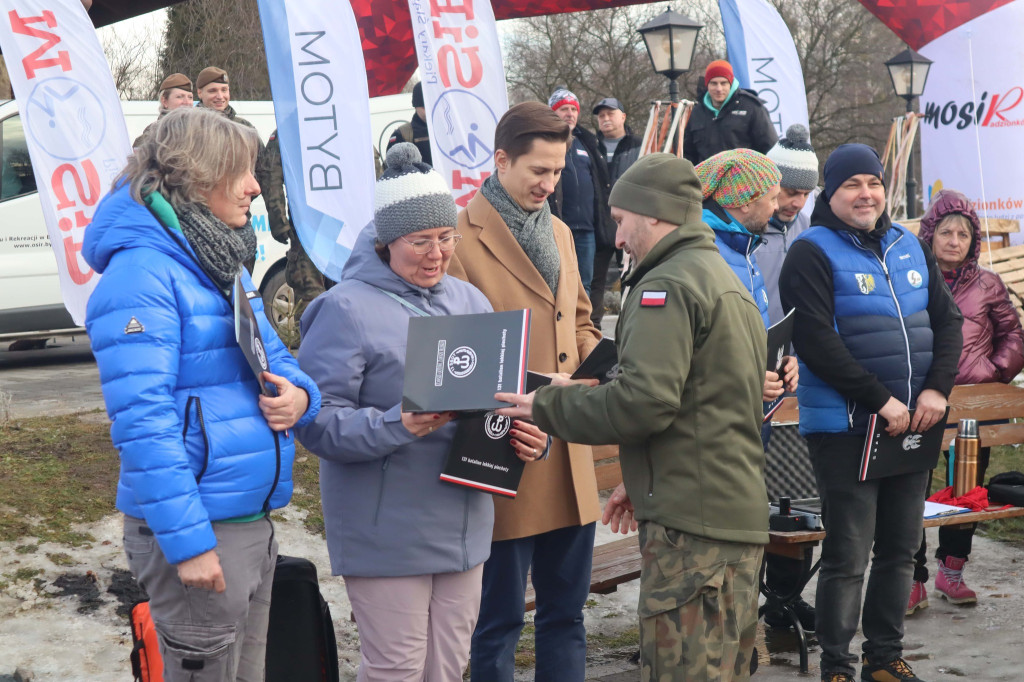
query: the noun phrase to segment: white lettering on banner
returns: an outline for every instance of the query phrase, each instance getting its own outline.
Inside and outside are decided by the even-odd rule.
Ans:
[[[447,180],[458,205],[465,206],[490,174],[493,167],[493,139],[497,121],[508,107],[504,74],[493,11],[487,0],[408,0],[423,84],[433,164]]]
[[[0,20],[0,41],[22,117],[31,161],[38,181],[39,197],[56,258],[64,303],[76,324],[84,324],[86,303],[99,277],[81,257],[83,235],[105,190],[121,170],[131,148],[116,89],[93,26],[79,0],[8,0],[4,8],[10,8]]]
[[[919,50],[933,62],[921,101],[922,202],[926,207],[935,193],[944,188],[960,191],[970,198],[980,215],[1015,220],[1024,220],[1024,190],[1021,185],[1021,160],[1024,156],[1024,46],[1019,39],[1019,27],[1024,24],[1024,2],[1017,1],[998,7],[940,36]],[[1024,243],[1024,233],[1012,233],[1009,238],[1012,244]]]

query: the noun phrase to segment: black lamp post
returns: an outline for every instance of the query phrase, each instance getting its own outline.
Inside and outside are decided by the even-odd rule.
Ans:
[[[921,95],[924,89],[930,67],[933,62],[915,51],[909,48],[884,63],[890,75],[895,93],[906,100],[906,110],[908,114],[914,111],[913,100]],[[907,218],[917,215],[916,189],[917,185],[913,168],[913,151],[912,149],[907,167],[906,194]]]
[[[679,102],[677,78],[690,69],[695,51],[697,37],[703,25],[675,11],[668,7],[665,12],[648,22],[638,29],[644,40],[653,68],[656,72],[670,79],[669,94],[672,102]]]

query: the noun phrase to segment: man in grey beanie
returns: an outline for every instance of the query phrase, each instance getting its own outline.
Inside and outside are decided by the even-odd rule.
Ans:
[[[617,224],[616,245],[628,252],[637,264],[625,282],[632,290],[623,303],[616,340],[620,372],[615,380],[594,388],[559,380],[528,395],[498,394],[498,399],[515,404],[498,412],[534,420],[542,430],[570,441],[595,444],[619,443],[623,484],[613,492],[604,510],[603,521],[622,533],[638,525],[642,558],[639,603],[642,679],[659,681],[707,679],[710,670],[721,680],[744,680],[749,678],[757,620],[758,574],[768,534],[767,496],[763,478],[764,454],[761,442],[762,390],[767,351],[766,332],[757,304],[717,251],[712,230],[702,222],[702,188],[690,162],[665,153],[642,156],[615,184],[610,195],[611,213]],[[708,595],[717,595],[712,609]]]

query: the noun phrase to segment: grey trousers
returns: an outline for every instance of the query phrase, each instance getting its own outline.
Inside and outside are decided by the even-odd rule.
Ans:
[[[807,441],[823,506],[823,521],[827,535],[823,541],[816,601],[816,635],[822,650],[821,661],[822,674],[839,672],[854,675],[857,658],[849,649],[861,612],[861,598],[865,577],[870,561],[870,571],[863,599],[862,631],[866,639],[861,648],[872,664],[884,665],[902,656],[903,624],[911,589],[915,554],[920,544],[925,491],[929,476],[927,471],[861,482],[857,481],[864,435],[809,434]]]
[[[141,519],[124,516],[124,546],[131,572],[150,596],[150,609],[159,638],[165,682],[262,682],[264,678],[266,639],[271,594],[277,551],[273,526],[269,518],[247,523],[213,523],[218,543],[216,549],[227,585],[224,593],[184,586],[178,577],[176,566],[168,563],[151,531]]]

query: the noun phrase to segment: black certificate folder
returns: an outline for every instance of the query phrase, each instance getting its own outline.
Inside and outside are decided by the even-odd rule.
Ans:
[[[402,410],[412,412],[483,411],[509,406],[494,399],[495,392],[523,393],[526,385],[530,322],[529,309],[505,312],[410,318],[407,343]]]
[[[482,415],[467,417],[458,421],[451,449],[440,479],[445,482],[468,487],[504,497],[515,498],[525,464],[515,453],[509,433],[513,422],[510,418],[499,415],[492,411]]]
[[[862,481],[934,469],[938,461],[949,411],[947,406],[944,416],[928,430],[922,433],[916,433],[909,430],[895,437],[889,435],[885,430],[887,422],[877,414],[870,414],[862,457],[859,480]],[[912,422],[916,410],[910,410],[910,417]]]

